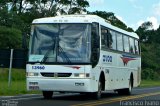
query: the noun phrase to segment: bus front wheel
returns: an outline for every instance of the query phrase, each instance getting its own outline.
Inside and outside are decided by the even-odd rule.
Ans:
[[[53,91],[42,91],[44,99],[51,99],[53,95]]]
[[[94,93],[93,94],[95,99],[97,99],[97,100],[101,98],[102,88],[102,84],[100,80],[98,83],[98,91]]]

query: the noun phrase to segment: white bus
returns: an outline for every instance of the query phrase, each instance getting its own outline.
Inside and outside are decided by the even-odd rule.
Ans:
[[[29,54],[29,58],[26,66],[27,78],[27,90],[39,90],[43,92],[43,96],[47,99],[52,97],[54,92],[76,92],[81,93],[92,94],[97,99],[101,98],[102,91],[110,90],[114,90],[120,94],[131,94],[132,87],[136,87],[140,84],[141,78],[141,60],[139,42],[139,38],[137,34],[129,32],[123,30],[113,26],[105,20],[95,15],[66,15],[62,16],[43,18],[33,20],[32,24],[30,40]]]

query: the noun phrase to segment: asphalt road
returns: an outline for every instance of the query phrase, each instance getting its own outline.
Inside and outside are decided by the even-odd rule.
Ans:
[[[112,92],[114,91],[104,92],[102,95],[102,99],[98,100],[94,100],[91,98],[81,94],[63,94],[55,93],[52,99],[48,100],[43,99],[43,96],[39,94],[26,95],[10,96],[0,96],[0,106],[160,106],[160,87],[152,87],[148,88],[134,88],[131,96],[121,96],[116,93]]]

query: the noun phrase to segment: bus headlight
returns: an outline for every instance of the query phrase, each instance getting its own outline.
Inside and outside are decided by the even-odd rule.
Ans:
[[[84,73],[80,73],[79,76],[80,78],[84,78],[85,76],[85,74]]]
[[[90,76],[90,74],[88,73],[74,73],[74,77],[83,78],[89,78]]]
[[[27,71],[26,76],[38,76],[39,74],[35,72],[28,72]]]

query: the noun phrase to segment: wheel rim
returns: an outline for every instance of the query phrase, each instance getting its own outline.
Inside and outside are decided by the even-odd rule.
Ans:
[[[99,82],[98,87],[97,97],[98,99],[101,98],[101,94],[102,90],[101,82]]]
[[[131,81],[129,83],[129,92],[130,94],[132,90]]]

